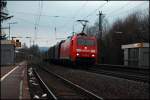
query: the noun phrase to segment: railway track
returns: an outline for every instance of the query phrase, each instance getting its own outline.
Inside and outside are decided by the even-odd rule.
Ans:
[[[78,68],[82,68],[83,69],[78,69],[80,70],[89,71],[87,72],[98,74],[103,74],[116,77],[122,78],[126,79],[131,80],[142,82],[150,82],[149,78],[150,76],[149,77],[150,72],[149,74],[149,69],[144,69],[134,68],[130,66],[131,67],[120,65],[115,65],[101,64],[102,65],[97,65],[91,66],[87,68],[86,69],[84,64],[84,68],[83,66],[78,66]],[[71,68],[73,67],[69,66],[67,67]]]
[[[101,74],[103,74],[117,77],[122,78],[123,78],[136,81],[145,82],[150,82],[149,79],[149,71],[145,69],[129,68],[111,66],[107,65],[108,66],[104,65],[106,66],[99,65],[95,65],[97,66],[92,66],[88,69],[85,70],[92,73]]]
[[[49,98],[52,99],[56,99],[54,100],[61,99],[102,99],[100,100],[104,99],[99,96],[87,90],[76,84],[75,84],[59,75],[56,74],[46,69],[42,68],[42,71],[41,69],[37,70],[34,70],[35,73],[40,82],[43,87],[47,92]]]

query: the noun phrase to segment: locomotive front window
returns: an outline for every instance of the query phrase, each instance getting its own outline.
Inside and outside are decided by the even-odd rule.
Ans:
[[[90,39],[83,39],[79,38],[77,41],[78,46],[79,45],[90,46],[94,46],[95,45],[95,41]]]

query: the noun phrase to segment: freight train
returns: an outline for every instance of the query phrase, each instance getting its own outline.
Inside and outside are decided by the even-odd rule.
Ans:
[[[88,34],[82,33],[80,33],[69,37],[65,40],[63,40],[55,45],[49,48],[48,53],[48,54],[50,61],[55,62],[67,63],[76,64],[93,64],[97,63],[97,46],[96,37],[92,36],[93,37],[86,35]]]

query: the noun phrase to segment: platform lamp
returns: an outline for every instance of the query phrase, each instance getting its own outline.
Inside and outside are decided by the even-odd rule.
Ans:
[[[10,39],[10,25],[13,24],[17,24],[17,22],[12,22],[7,24],[9,24],[9,41]]]

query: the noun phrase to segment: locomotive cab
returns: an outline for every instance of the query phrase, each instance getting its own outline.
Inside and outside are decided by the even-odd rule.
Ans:
[[[84,33],[81,33],[77,34],[74,40],[75,41],[74,46],[75,47],[76,47],[74,51],[75,52],[74,54],[74,58],[76,59],[74,59],[76,63],[92,64],[96,63],[97,59],[96,61],[97,57],[97,49],[96,38],[94,37],[88,36]]]
[[[67,62],[84,64],[92,64],[96,63],[97,55],[97,49],[96,38],[94,37],[88,36],[84,33],[80,33],[78,34],[77,34],[67,38],[65,41],[60,44],[61,45],[60,48],[60,60],[63,62]]]

